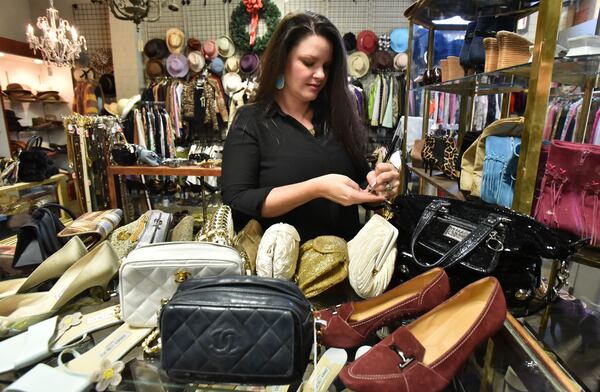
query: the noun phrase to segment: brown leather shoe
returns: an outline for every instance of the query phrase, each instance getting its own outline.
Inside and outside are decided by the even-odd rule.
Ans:
[[[350,348],[360,345],[374,331],[392,321],[405,318],[415,317],[428,311],[447,299],[450,289],[448,278],[444,270],[440,268],[434,268],[410,280],[379,296],[357,302],[349,302],[330,309],[326,309],[315,313],[319,330],[320,342],[327,347]]]
[[[417,391],[441,391],[446,387],[475,348],[500,329],[506,316],[506,305],[504,296],[498,281],[492,277],[487,277],[471,284],[443,303],[405,327],[401,327],[377,344],[357,360],[343,368],[339,376],[348,388],[356,392],[367,391],[383,392],[388,391],[400,392]]]

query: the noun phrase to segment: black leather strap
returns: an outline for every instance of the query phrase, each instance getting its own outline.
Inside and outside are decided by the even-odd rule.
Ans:
[[[424,263],[418,260],[415,253],[415,246],[422,232],[427,225],[431,223],[434,218],[441,213],[446,211],[450,203],[442,200],[434,200],[424,211],[416,227],[411,240],[411,251],[413,259],[418,265],[424,268],[430,268],[439,266],[446,268],[451,266],[459,262],[472,251],[486,240],[489,236],[503,220],[498,214],[490,214],[468,235],[461,241],[455,245],[438,260],[430,264]]]
[[[66,207],[61,205],[61,204],[49,202],[50,203],[46,203],[40,207],[38,208],[56,208],[60,209],[64,211],[70,216],[72,220],[75,220],[77,218],[75,214],[69,209]]]

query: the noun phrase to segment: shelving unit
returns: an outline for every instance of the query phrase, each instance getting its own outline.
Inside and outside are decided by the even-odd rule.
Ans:
[[[459,186],[457,181],[448,178],[438,171],[434,171],[433,175],[429,175],[429,174],[425,169],[413,167],[409,167],[409,170],[418,176],[423,180],[439,189],[443,191],[451,198],[459,200],[465,200],[464,194],[460,191]]]

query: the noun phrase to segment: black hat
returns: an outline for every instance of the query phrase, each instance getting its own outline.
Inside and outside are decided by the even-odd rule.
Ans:
[[[116,96],[116,92],[114,75],[112,74],[104,74],[100,77],[99,82],[99,84],[101,88],[104,95],[105,96],[113,97]]]
[[[168,48],[164,39],[155,38],[150,40],[145,44],[144,48],[144,52],[147,57],[151,59],[161,59],[166,57],[170,54]]]
[[[349,33],[344,34],[343,39],[346,50],[348,52],[354,51],[356,48],[356,42],[357,44],[356,36],[351,32],[347,32]]]

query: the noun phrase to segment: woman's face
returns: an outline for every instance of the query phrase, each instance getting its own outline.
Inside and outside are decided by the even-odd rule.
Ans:
[[[326,84],[332,59],[332,46],[326,38],[316,35],[310,35],[301,40],[289,53],[284,75],[285,80],[285,84],[282,91],[303,102],[309,102],[315,100],[320,92]]]

